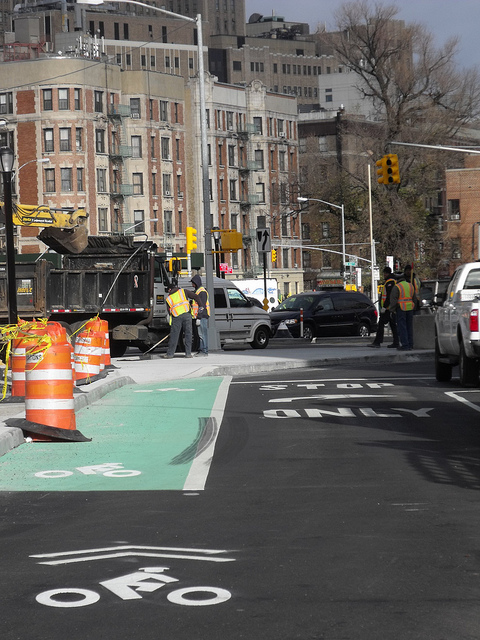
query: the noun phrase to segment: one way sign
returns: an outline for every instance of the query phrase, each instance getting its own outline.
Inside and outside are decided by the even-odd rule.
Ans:
[[[271,251],[271,242],[270,229],[266,228],[256,228],[257,246],[257,251],[260,253],[266,253]]]

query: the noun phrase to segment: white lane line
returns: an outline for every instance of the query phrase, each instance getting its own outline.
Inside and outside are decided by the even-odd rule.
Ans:
[[[453,392],[445,392],[445,395],[452,397],[453,399],[458,401],[466,405],[470,408],[478,412],[480,412],[480,406],[477,405],[471,402],[459,395],[455,392],[451,391]],[[470,390],[472,391],[465,390],[460,393],[478,393],[478,389],[476,390]]]
[[[193,461],[183,487],[183,491],[193,491],[204,490],[211,464],[220,427],[222,422],[229,389],[232,380],[232,376],[225,376],[220,384],[210,416],[210,422],[213,428],[213,432],[206,447],[202,448],[199,442],[199,450]]]
[[[334,378],[305,379],[283,380],[277,380],[245,381],[236,381],[232,382],[232,385],[247,385],[278,384],[314,383],[327,382],[348,382],[367,381],[403,380],[407,381],[416,380],[435,380],[435,376],[392,376],[384,377],[377,376],[370,378],[354,378],[350,377]]]

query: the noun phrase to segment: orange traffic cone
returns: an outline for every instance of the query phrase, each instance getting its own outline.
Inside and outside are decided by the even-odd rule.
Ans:
[[[97,332],[103,334],[104,338],[104,344],[103,349],[104,355],[104,359],[101,365],[101,370],[106,367],[111,366],[110,348],[109,337],[109,333],[108,322],[102,319],[97,316],[86,323],[85,329]]]
[[[26,350],[25,343],[22,337],[12,341],[12,353],[11,366],[12,378],[11,395],[17,397],[25,397],[25,380]]]

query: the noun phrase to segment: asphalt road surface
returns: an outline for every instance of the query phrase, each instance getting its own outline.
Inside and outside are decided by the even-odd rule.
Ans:
[[[435,382],[430,363],[381,366],[330,367],[231,380],[223,418],[204,489],[136,490],[68,489],[5,490],[0,494],[2,559],[0,583],[2,596],[1,635],[4,639],[77,640],[88,638],[196,640],[386,640],[478,640],[480,595],[479,432],[480,390],[463,390],[454,379],[449,385]],[[193,455],[183,440],[173,465],[191,462]],[[141,435],[142,412],[139,407],[135,426],[124,410],[126,434],[136,427]],[[16,459],[8,454],[0,462],[13,477]],[[160,451],[152,444],[142,456],[160,460]],[[193,439],[198,455],[209,436],[205,427],[201,441]],[[83,468],[86,449],[77,448],[77,468]],[[147,389],[142,403],[147,409],[155,394]],[[51,444],[51,457],[65,445]],[[17,466],[19,476],[29,475],[24,466]]]

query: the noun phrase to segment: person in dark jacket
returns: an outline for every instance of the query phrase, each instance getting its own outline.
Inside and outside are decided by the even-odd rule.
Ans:
[[[390,298],[393,287],[396,285],[396,279],[393,277],[391,268],[386,265],[383,271],[384,283],[380,304],[380,317],[375,340],[368,346],[374,348],[380,348],[384,337],[384,330],[386,325],[389,324],[392,332],[393,339],[393,343],[387,346],[387,348],[397,348],[399,344],[396,319],[394,314],[392,314],[389,308],[390,304]]]
[[[195,294],[200,299],[200,303],[198,305],[195,301],[192,306],[192,312],[196,320],[200,344],[199,345],[199,350],[196,355],[199,356],[208,356],[208,319],[210,315],[210,310],[209,299],[207,290],[203,287],[200,275],[195,275],[191,280],[191,281],[195,288]]]

